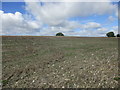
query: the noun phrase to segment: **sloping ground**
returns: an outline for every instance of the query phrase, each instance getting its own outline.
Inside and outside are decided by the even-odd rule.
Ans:
[[[51,87],[56,88],[116,88],[118,83],[118,81],[114,79],[119,76],[118,75],[118,42],[117,38],[77,38],[67,37],[69,38],[61,37],[10,37],[3,37],[2,40],[3,48],[2,52],[3,58],[2,56],[3,62],[2,66],[3,74],[3,88],[43,88]]]

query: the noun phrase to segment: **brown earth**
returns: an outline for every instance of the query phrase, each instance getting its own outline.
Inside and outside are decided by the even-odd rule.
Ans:
[[[3,88],[46,88],[50,87],[57,88],[117,88],[118,86],[118,80],[116,79],[118,76],[118,39],[116,38],[89,38],[81,37],[83,38],[73,37],[61,37],[28,37],[23,36],[15,37],[5,36],[3,37],[2,38],[2,72],[3,70],[2,79]]]

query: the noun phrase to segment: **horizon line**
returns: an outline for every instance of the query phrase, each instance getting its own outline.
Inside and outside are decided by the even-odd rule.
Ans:
[[[86,36],[38,36],[26,35],[0,35],[0,37],[73,37],[86,38],[111,38],[111,37],[104,36],[98,37]],[[112,38],[116,38],[117,37],[112,37]]]

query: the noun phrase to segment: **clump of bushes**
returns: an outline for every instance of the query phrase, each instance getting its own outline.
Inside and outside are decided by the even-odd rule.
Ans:
[[[114,80],[119,81],[120,79],[120,77],[114,77]]]
[[[117,34],[117,37],[120,37],[120,34]]]
[[[55,35],[57,36],[64,36],[64,34],[60,32]]]
[[[120,37],[120,34],[118,34],[115,36],[114,32],[109,32],[105,35],[108,37]]]
[[[107,37],[115,37],[114,32],[109,32],[105,35],[107,35]]]

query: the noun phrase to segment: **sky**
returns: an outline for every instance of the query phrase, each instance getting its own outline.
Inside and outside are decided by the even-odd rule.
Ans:
[[[61,32],[66,36],[78,36],[97,37],[102,37],[106,36],[106,33],[111,31],[115,33],[116,35],[118,32],[118,4],[117,2],[113,3],[115,2],[2,2],[2,9],[0,9],[0,17],[2,17],[2,32],[0,32],[1,35],[24,35],[43,36],[55,36],[56,33]]]

